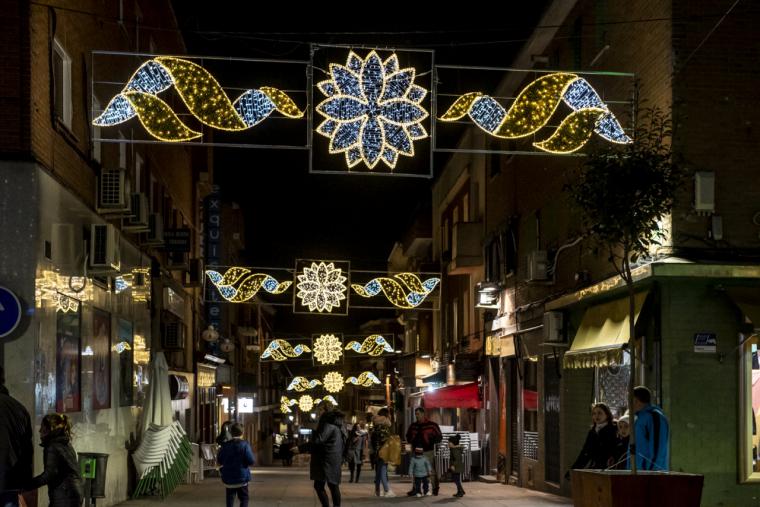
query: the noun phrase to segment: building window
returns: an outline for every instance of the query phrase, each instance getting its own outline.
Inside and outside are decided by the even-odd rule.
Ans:
[[[742,482],[760,482],[760,457],[758,456],[760,445],[758,430],[760,423],[760,366],[760,335],[754,334],[745,340],[740,359],[740,412],[739,416],[740,424],[740,466]]]
[[[70,129],[72,121],[72,101],[71,78],[71,59],[57,39],[54,39],[53,46],[53,69],[54,101],[55,112],[57,119]]]

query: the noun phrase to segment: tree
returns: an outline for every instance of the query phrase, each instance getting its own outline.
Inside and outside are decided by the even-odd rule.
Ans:
[[[652,245],[660,245],[667,232],[662,225],[662,219],[671,212],[676,194],[685,175],[684,167],[675,160],[671,147],[672,135],[670,119],[659,109],[653,108],[640,111],[632,143],[620,146],[603,145],[589,154],[583,162],[578,179],[566,187],[581,212],[585,234],[593,238],[609,255],[609,260],[626,285],[629,298],[629,346],[631,365],[628,406],[632,410],[636,368],[634,287],[631,267],[643,256],[648,256]],[[631,432],[630,442],[632,471],[636,474],[635,445],[635,431]]]

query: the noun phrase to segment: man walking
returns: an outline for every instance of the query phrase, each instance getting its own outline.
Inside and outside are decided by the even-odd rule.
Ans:
[[[635,416],[634,428],[635,434],[635,452],[637,469],[646,470],[665,471],[669,470],[669,422],[660,408],[651,404],[651,392],[646,386],[638,386],[634,388],[634,398],[633,405]],[[631,454],[634,454],[634,449],[631,449]]]
[[[431,478],[433,495],[437,496],[439,492],[439,481],[436,468],[435,449],[435,444],[439,443],[442,439],[442,435],[438,424],[427,419],[424,407],[417,407],[415,411],[416,422],[411,424],[406,434],[406,441],[411,444],[412,449],[423,448],[423,454],[428,460],[432,469]],[[406,494],[412,496],[417,493],[413,490]]]
[[[5,386],[5,379],[3,369],[0,365],[0,507],[19,507],[18,495],[31,479],[33,474],[32,460],[33,454],[33,435],[30,416],[22,404],[10,396]]]

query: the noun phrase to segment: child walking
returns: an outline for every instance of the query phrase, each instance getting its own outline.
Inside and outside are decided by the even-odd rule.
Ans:
[[[459,445],[460,441],[460,434],[455,434],[449,438],[448,444],[450,455],[450,467],[449,467],[453,480],[457,487],[457,492],[452,496],[457,497],[461,497],[465,495],[462,485],[461,476],[464,471],[463,447]]]
[[[240,423],[233,423],[229,428],[231,439],[222,444],[218,456],[218,462],[221,466],[221,477],[226,489],[226,507],[233,507],[236,495],[240,502],[240,507],[248,507],[248,483],[251,479],[251,474],[249,468],[255,462],[251,447],[248,442],[242,439],[244,429]]]
[[[429,476],[432,470],[430,463],[427,458],[423,455],[423,448],[414,448],[414,455],[410,461],[409,470],[409,475],[414,479],[414,493],[418,497],[426,496],[430,496],[431,494],[429,490]]]

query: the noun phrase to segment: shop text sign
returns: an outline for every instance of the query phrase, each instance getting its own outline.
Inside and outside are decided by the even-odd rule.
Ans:
[[[694,352],[699,353],[717,353],[717,338],[715,333],[696,333],[694,336]]]

